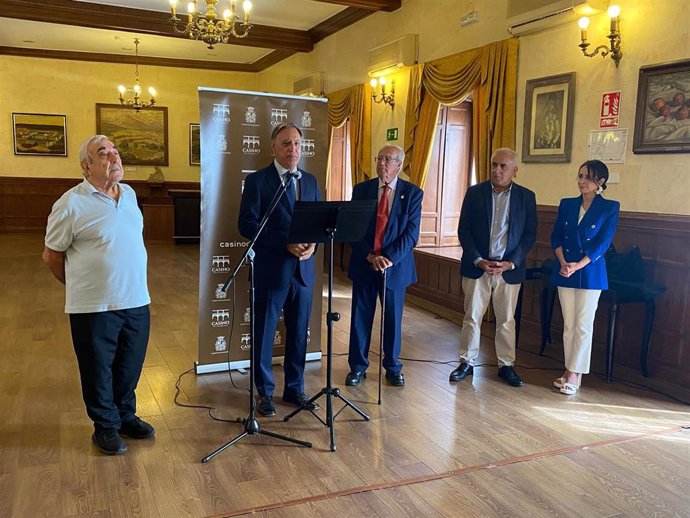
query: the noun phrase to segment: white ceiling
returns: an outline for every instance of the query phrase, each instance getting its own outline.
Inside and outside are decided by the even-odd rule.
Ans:
[[[24,49],[45,49],[103,54],[134,54],[133,38],[140,39],[139,52],[141,56],[238,63],[251,63],[270,53],[273,49],[227,44],[219,44],[211,51],[200,41],[189,40],[130,32],[99,29],[0,17],[0,46]],[[343,10],[345,6],[309,0],[254,0],[250,21],[255,24],[301,30],[308,30]],[[87,2],[170,13],[168,0],[118,0],[111,1]],[[186,1],[178,1],[178,17],[186,12]],[[229,7],[229,0],[221,0],[219,12]],[[238,0],[237,9],[241,12],[242,0]],[[202,1],[199,9],[204,10]]]

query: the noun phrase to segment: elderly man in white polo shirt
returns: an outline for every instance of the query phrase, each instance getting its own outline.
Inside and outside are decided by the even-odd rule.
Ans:
[[[149,296],[147,285],[147,254],[143,241],[143,220],[133,188],[121,183],[123,168],[117,148],[102,134],[87,139],[80,149],[79,158],[85,180],[68,191],[55,203],[48,219],[43,260],[57,279],[67,286],[65,311],[69,316],[73,343],[79,366],[83,397],[88,415],[94,423],[93,442],[102,453],[112,455],[124,453],[127,448],[120,434],[139,439],[154,437],[155,431],[153,427],[136,416],[135,390],[140,377],[147,347],[150,327]]]

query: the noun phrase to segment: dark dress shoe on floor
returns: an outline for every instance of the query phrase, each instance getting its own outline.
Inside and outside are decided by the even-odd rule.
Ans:
[[[135,439],[145,439],[153,437],[155,434],[155,430],[153,426],[135,416],[133,420],[123,423],[122,424],[119,433]]]
[[[503,366],[499,368],[498,373],[499,377],[506,381],[510,385],[514,387],[521,387],[524,383],[515,370],[512,366]]]
[[[108,455],[118,455],[126,452],[127,448],[124,442],[116,430],[110,429],[105,430],[96,430],[92,436],[92,441],[103,454]]]
[[[366,372],[354,372],[354,371],[347,374],[345,382],[345,385],[350,386],[355,386],[360,385],[362,381],[366,378]]]
[[[457,369],[452,372],[449,377],[449,381],[454,382],[464,380],[468,376],[473,375],[473,366],[466,362],[462,362]]]
[[[392,373],[386,372],[385,377],[389,384],[393,386],[405,386],[405,380],[402,372],[398,373]]]
[[[256,408],[258,412],[262,415],[267,417],[276,415],[276,410],[271,396],[262,396],[259,401]]]
[[[285,392],[282,398],[284,402],[292,404],[312,411],[320,408],[319,405],[313,402],[309,402],[309,398],[306,394],[302,393],[290,392]]]

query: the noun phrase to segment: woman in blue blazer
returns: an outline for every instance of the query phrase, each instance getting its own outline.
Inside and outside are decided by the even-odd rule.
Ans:
[[[589,374],[594,319],[601,291],[609,288],[604,253],[609,247],[616,231],[620,206],[618,202],[604,199],[601,195],[609,176],[607,166],[599,160],[590,160],[581,165],[578,173],[577,182],[581,195],[575,198],[565,198],[561,200],[556,221],[551,236],[551,245],[560,266],[553,274],[552,283],[558,287],[559,298],[563,313],[564,327],[563,337],[565,365],[565,373],[552,384],[562,393],[570,395],[576,393],[580,387],[582,374]]]

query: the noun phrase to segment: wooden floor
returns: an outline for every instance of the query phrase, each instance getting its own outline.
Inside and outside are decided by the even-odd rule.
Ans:
[[[405,360],[406,387],[383,387],[383,405],[377,405],[375,370],[361,388],[344,388],[349,317],[349,288],[344,280],[337,283],[335,303],[344,318],[335,327],[334,381],[345,395],[372,415],[369,423],[347,409],[335,421],[337,452],[329,452],[328,430],[310,414],[303,413],[285,424],[281,418],[291,409],[279,402],[277,417],[260,420],[264,429],[313,442],[314,448],[307,449],[263,436],[249,436],[204,465],[199,459],[242,431],[241,425],[211,420],[205,410],[175,406],[175,381],[196,359],[198,250],[196,246],[149,245],[153,321],[150,347],[138,392],[139,414],[157,427],[155,441],[128,441],[129,452],[119,457],[102,457],[89,441],[93,429],[83,409],[77,369],[63,307],[63,289],[40,263],[41,235],[0,235],[0,315],[2,358],[0,365],[0,517],[191,517],[256,515],[269,517],[428,516],[465,517],[506,516],[619,517],[688,516],[690,507],[690,432],[681,427],[690,424],[690,408],[657,395],[588,376],[578,396],[564,397],[549,387],[559,372],[557,362],[520,350],[517,364],[527,385],[516,390],[499,381],[494,365],[476,369],[474,378],[454,385],[447,381],[453,365]],[[411,305],[406,309],[403,354],[408,358],[453,362],[457,357],[459,327]],[[183,376],[181,401],[216,407],[215,416],[230,420],[247,415],[247,377],[234,372],[235,389],[226,373]],[[307,370],[307,392],[316,393],[324,384],[325,364],[311,363]],[[490,339],[483,346],[485,362],[495,363]]]

